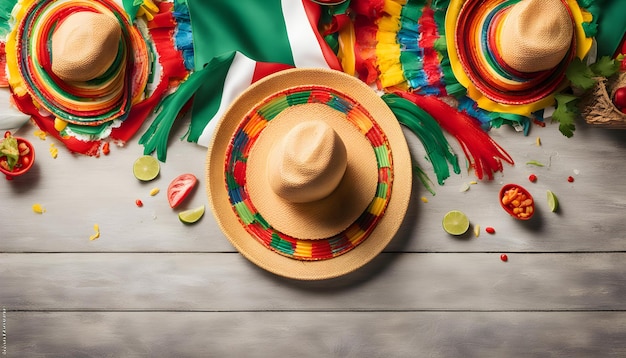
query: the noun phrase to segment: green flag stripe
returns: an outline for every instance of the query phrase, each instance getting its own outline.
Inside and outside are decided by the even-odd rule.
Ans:
[[[191,20],[193,37],[195,62],[196,68],[201,68],[214,57],[233,51],[238,51],[257,61],[282,63],[294,65],[294,60],[289,42],[281,4],[281,0],[210,0],[187,0]]]

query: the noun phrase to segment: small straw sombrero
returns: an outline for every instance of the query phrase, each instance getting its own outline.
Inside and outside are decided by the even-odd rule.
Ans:
[[[147,45],[139,30],[130,23],[122,8],[114,0],[97,0],[93,1],[77,0],[25,0],[15,15],[16,25],[9,35],[6,46],[10,85],[17,96],[30,95],[35,103],[61,120],[75,124],[95,126],[127,115],[133,103],[142,99],[150,71],[150,60]]]
[[[566,71],[574,57],[583,58],[590,49],[592,40],[586,36],[582,25],[584,21],[583,13],[576,0],[452,0],[446,14],[446,37],[452,69],[459,82],[467,88],[469,97],[475,100],[481,108],[491,111],[526,115],[554,104],[553,95],[567,86]]]
[[[214,214],[223,232],[239,252],[258,266],[281,276],[303,280],[328,279],[351,272],[373,259],[393,238],[405,216],[412,188],[412,164],[404,135],[393,113],[373,90],[358,79],[339,71],[301,68],[282,71],[261,80],[250,87],[234,101],[218,124],[207,154],[207,191]]]

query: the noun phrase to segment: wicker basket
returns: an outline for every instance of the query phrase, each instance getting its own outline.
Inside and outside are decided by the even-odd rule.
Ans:
[[[620,72],[619,75],[613,76],[609,78],[602,78],[597,82],[596,86],[585,95],[581,102],[581,113],[586,122],[591,125],[602,127],[620,129],[626,129],[626,113],[621,112],[612,102],[613,95],[617,89],[626,85],[626,72]]]

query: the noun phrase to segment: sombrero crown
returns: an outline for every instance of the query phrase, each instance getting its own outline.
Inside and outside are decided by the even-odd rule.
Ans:
[[[101,76],[110,68],[118,54],[118,48],[121,37],[121,26],[115,18],[104,14],[85,11],[81,11],[69,15],[57,28],[54,32],[51,39],[52,61],[52,72],[65,82],[89,81]]]
[[[275,144],[268,156],[268,181],[273,192],[279,197],[292,203],[305,203],[320,200],[330,195],[337,188],[345,173],[347,165],[347,156],[345,144],[333,128],[324,121],[315,119],[297,124],[280,140]]]
[[[573,24],[566,6],[559,0],[526,0],[513,5],[504,17],[499,34],[500,39],[498,43],[503,61],[512,68],[521,72],[535,72],[549,70],[556,67],[565,57],[572,46],[573,31]]]

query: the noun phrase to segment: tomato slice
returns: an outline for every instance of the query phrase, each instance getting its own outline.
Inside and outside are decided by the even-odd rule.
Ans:
[[[186,173],[187,174],[182,174],[172,180],[168,187],[167,194],[168,201],[171,208],[174,208],[181,204],[190,193],[195,186],[197,182],[197,178],[192,174]]]

